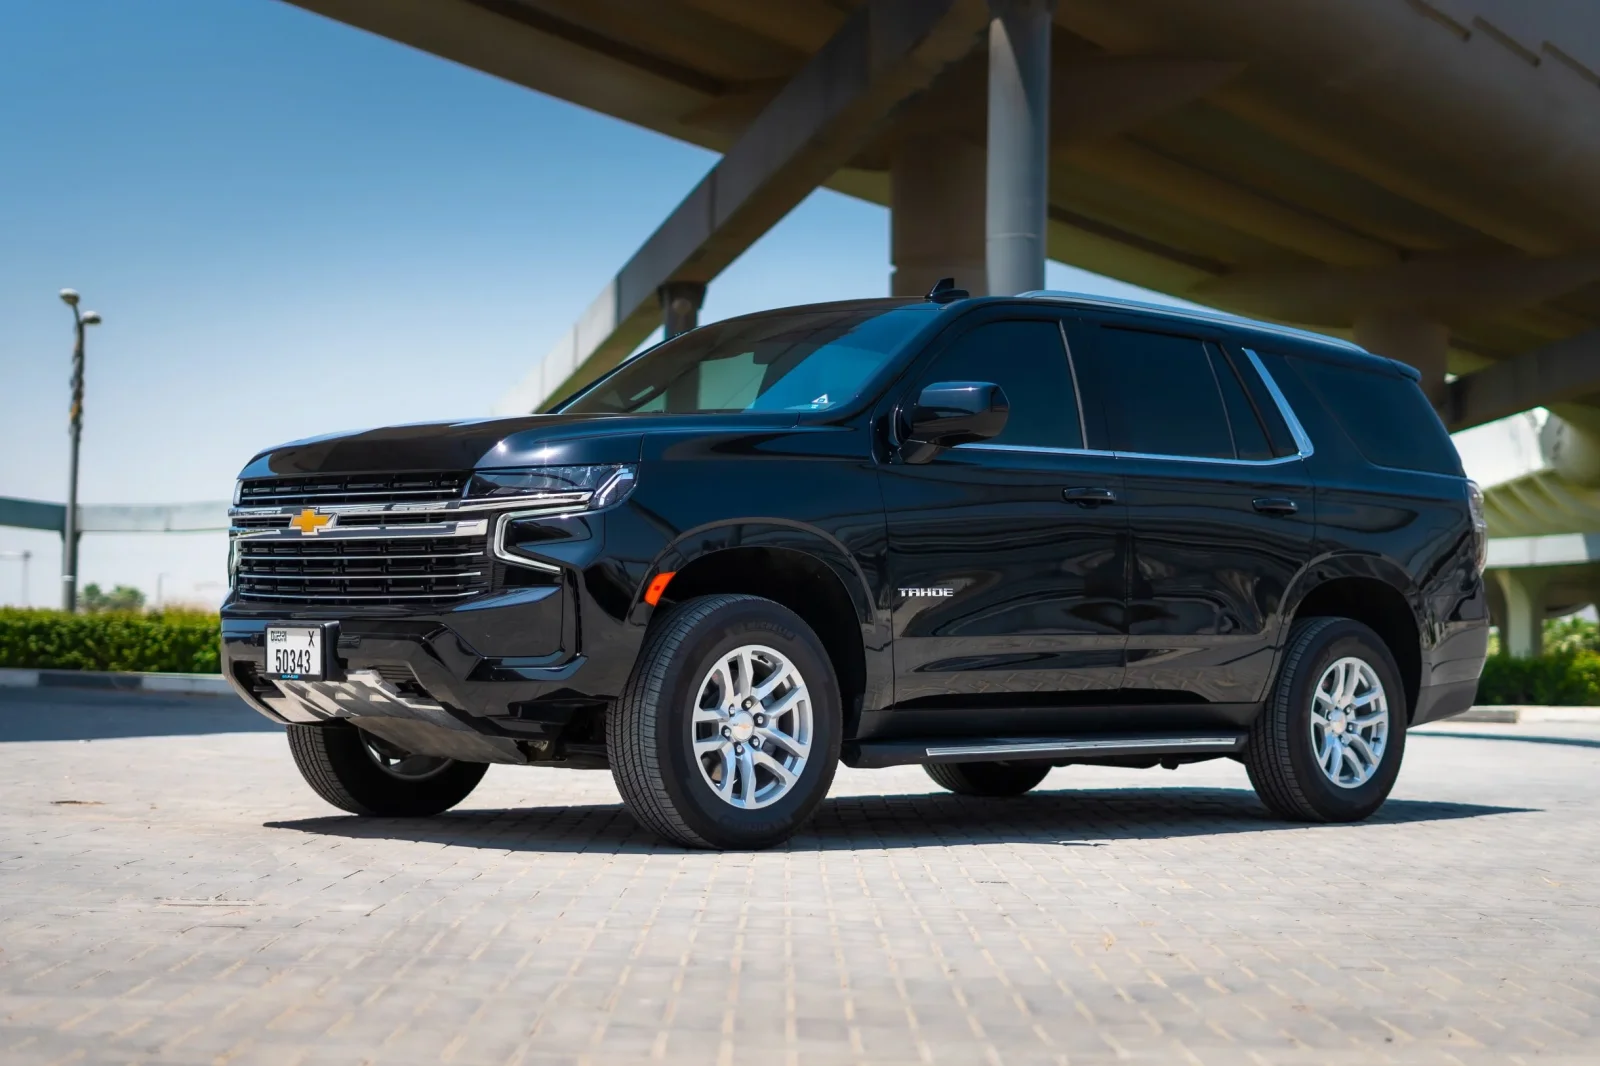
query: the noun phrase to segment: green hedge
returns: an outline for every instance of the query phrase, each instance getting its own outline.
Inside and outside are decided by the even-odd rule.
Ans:
[[[0,668],[219,673],[219,620],[217,615],[197,612],[106,613],[71,615],[56,611],[0,608]]]
[[[1593,651],[1565,648],[1536,658],[1520,659],[1501,654],[1493,655],[1486,661],[1477,697],[1477,704],[1511,704],[1589,706],[1600,705],[1600,655]]]

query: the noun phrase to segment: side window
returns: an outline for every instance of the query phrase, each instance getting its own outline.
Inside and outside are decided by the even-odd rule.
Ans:
[[[1205,344],[1196,338],[1104,326],[1097,330],[1093,346],[1099,391],[1088,395],[1104,408],[1109,438],[1107,445],[1113,451],[1206,458],[1235,458],[1235,450],[1218,381]]]
[[[1272,447],[1255,409],[1234,366],[1219,348],[1207,343],[1207,349],[1224,402],[1238,458],[1249,460],[1268,460],[1274,457]]]
[[[1077,395],[1060,329],[1053,321],[1015,320],[983,323],[958,338],[919,375],[922,386],[941,381],[979,381],[1000,384],[1011,406],[1004,431],[990,443],[1032,447],[1081,448],[1083,444]]]
[[[1360,451],[1372,464],[1416,471],[1461,476],[1460,458],[1442,423],[1417,384],[1398,372],[1388,373],[1295,356],[1289,360]]]

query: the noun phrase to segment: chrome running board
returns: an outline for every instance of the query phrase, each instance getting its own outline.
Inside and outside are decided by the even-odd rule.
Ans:
[[[1132,756],[1228,755],[1240,751],[1247,735],[1242,731],[1221,731],[1190,735],[1163,735],[1159,734],[989,738],[959,741],[952,738],[875,740],[847,744],[844,761],[850,766],[872,768],[909,764],[1037,760],[1086,761]]]

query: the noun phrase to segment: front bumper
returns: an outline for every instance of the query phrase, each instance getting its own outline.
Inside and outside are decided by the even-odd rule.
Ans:
[[[253,708],[279,723],[314,723],[336,718],[367,719],[390,718],[424,723],[436,729],[482,735],[506,741],[491,745],[503,758],[482,761],[522,761],[523,741],[549,741],[587,705],[606,699],[604,692],[586,692],[587,657],[575,652],[575,625],[568,625],[564,589],[552,586],[506,591],[428,617],[340,617],[286,608],[277,612],[264,605],[225,606],[222,623],[222,666],[225,677]],[[337,633],[329,676],[322,681],[296,682],[265,678],[264,630],[270,622],[331,622]],[[507,633],[524,633],[526,643],[546,652],[536,656],[490,656],[477,649]]]
[[[343,719],[410,752],[476,762],[512,763],[551,762],[578,768],[607,767],[603,737],[605,708],[618,697],[630,674],[644,627],[613,616],[604,609],[606,582],[593,573],[566,571],[559,586],[504,590],[432,614],[375,616],[371,612],[336,614],[230,602],[222,610],[222,666],[225,677],[251,706],[279,724],[315,724]],[[270,624],[314,621],[331,627],[328,677],[311,683],[265,678],[265,628]],[[483,649],[544,651],[538,655],[484,654]]]

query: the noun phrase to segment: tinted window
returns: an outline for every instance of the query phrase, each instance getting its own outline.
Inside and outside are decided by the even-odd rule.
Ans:
[[[1233,365],[1217,347],[1207,345],[1216,378],[1222,394],[1238,458],[1250,460],[1265,460],[1273,458],[1273,451],[1254,407]]]
[[[717,323],[681,335],[645,352],[560,409],[588,413],[666,413],[729,412],[749,410],[816,411],[832,409],[856,397],[868,380],[929,323],[932,304],[893,308],[873,307],[760,315]]]
[[[1077,400],[1060,330],[1053,321],[1018,320],[984,323],[955,340],[920,377],[924,385],[942,381],[978,381],[999,384],[1006,394],[1011,408],[1003,432],[990,443],[1037,447],[1082,448]]]
[[[1416,382],[1399,374],[1324,363],[1320,360],[1292,357],[1290,361],[1319,397],[1354,444],[1369,461],[1378,465],[1433,473],[1461,475],[1460,459],[1443,425]]]
[[[1094,350],[1100,393],[1097,399],[1104,407],[1112,451],[1214,458],[1236,457],[1221,394],[1205,345],[1199,339],[1107,327],[1100,328]]]

